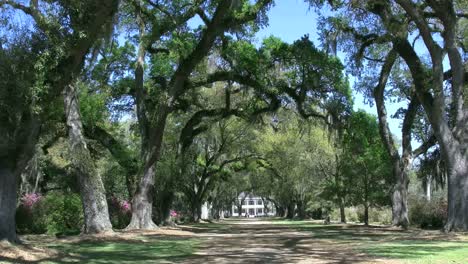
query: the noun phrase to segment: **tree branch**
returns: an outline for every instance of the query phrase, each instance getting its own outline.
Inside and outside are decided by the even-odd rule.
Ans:
[[[437,142],[437,141],[436,137],[432,134],[427,141],[426,141],[419,147],[412,152],[413,157],[417,157],[422,154],[426,153],[428,149],[435,145]]]
[[[384,92],[389,76],[397,57],[397,53],[392,49],[388,54],[386,58],[385,62],[381,70],[378,84],[375,88],[373,93],[376,104],[378,114],[379,122],[379,129],[382,140],[390,156],[395,159],[399,159],[399,155],[397,150],[392,136],[389,127],[387,120],[387,114],[384,97]]]

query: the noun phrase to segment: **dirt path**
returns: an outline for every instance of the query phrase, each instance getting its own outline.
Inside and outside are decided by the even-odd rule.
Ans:
[[[60,238],[44,235],[31,235],[22,237],[24,243],[20,245],[12,245],[8,243],[0,243],[0,263],[86,263],[101,264],[124,263],[184,263],[197,264],[214,263],[218,264],[257,263],[387,263],[393,264],[416,261],[421,257],[434,256],[445,251],[459,254],[468,244],[468,234],[447,234],[437,231],[427,231],[416,229],[405,231],[383,226],[365,227],[361,225],[327,225],[306,221],[294,222],[277,219],[273,220],[257,219],[230,219],[219,222],[167,228],[151,231],[118,231],[109,234],[95,235],[83,235]],[[467,263],[455,255],[446,254],[454,260],[449,263]],[[438,263],[448,263],[439,257]]]
[[[345,244],[339,244],[320,239],[313,238],[310,232],[297,231],[292,227],[285,225],[278,225],[267,221],[255,219],[243,219],[241,220],[223,222],[223,229],[208,228],[182,227],[193,232],[204,241],[195,254],[187,259],[184,259],[177,263],[292,263],[385,263],[389,261],[380,260],[358,253]]]

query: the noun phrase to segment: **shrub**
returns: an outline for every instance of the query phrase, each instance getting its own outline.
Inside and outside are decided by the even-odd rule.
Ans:
[[[347,220],[349,222],[358,222],[359,220],[358,212],[358,208],[354,207],[349,207],[351,208],[345,208],[346,221]]]
[[[23,233],[44,233],[47,231],[46,227],[42,221],[39,221],[36,216],[38,211],[39,204],[43,199],[43,195],[36,193],[26,194],[20,198],[20,204],[16,212],[16,221],[18,232]]]
[[[131,203],[125,200],[122,200],[114,196],[113,196],[109,198],[108,203],[109,211],[111,222],[114,228],[121,229],[125,228],[130,222],[131,218]]]
[[[392,215],[391,208],[387,207],[383,207],[377,208],[373,207],[369,208],[369,224],[373,223],[382,224],[391,224],[392,219]],[[363,223],[364,221],[364,208],[363,206],[359,206],[358,208],[357,206],[356,214],[359,222]]]
[[[52,234],[65,233],[76,233],[80,232],[83,222],[83,216],[81,200],[78,194],[68,193],[51,192],[39,199],[31,205],[32,197],[25,196],[21,199],[21,203],[17,211],[17,226],[19,231],[23,233],[35,233],[39,234],[44,233]]]
[[[446,222],[447,210],[447,203],[445,198],[440,198],[429,201],[421,197],[411,197],[409,201],[409,219],[411,224],[419,226],[421,228],[431,228],[435,229],[442,228]]]

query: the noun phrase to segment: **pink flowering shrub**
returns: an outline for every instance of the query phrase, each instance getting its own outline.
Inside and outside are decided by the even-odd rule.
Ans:
[[[174,218],[178,217],[178,213],[174,210],[170,210],[170,216]]]
[[[131,213],[131,206],[130,202],[129,202],[125,200],[123,201],[121,201],[120,206],[121,212],[126,213]]]
[[[20,200],[21,200],[21,203],[25,208],[26,209],[32,210],[32,207],[42,200],[43,196],[39,193],[33,193],[29,194],[25,194]]]
[[[20,206],[17,208],[16,217],[17,228],[20,233],[47,233],[51,234],[66,233],[79,233],[83,223],[82,203],[79,195],[75,193],[50,192],[43,196],[40,194],[27,194],[20,198]]]
[[[108,203],[110,216],[113,227],[120,229],[124,228],[129,224],[131,217],[131,203],[128,201],[112,196],[111,198],[110,196]]]

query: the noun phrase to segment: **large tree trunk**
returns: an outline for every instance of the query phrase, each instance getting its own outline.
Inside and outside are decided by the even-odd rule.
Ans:
[[[153,193],[155,173],[155,164],[146,168],[145,169],[144,174],[140,182],[136,193],[133,198],[132,203],[132,216],[130,224],[126,228],[127,230],[138,229],[145,229],[149,230],[158,228],[156,224],[154,223],[152,218],[153,202]]]
[[[340,198],[340,204],[339,202],[340,212],[340,222],[342,223],[346,223],[346,219],[345,210],[344,202],[342,198]]]
[[[192,202],[191,208],[192,212],[192,221],[196,223],[200,221],[201,219],[201,214],[202,208],[201,210],[202,205],[201,202],[195,199]]]
[[[452,159],[446,159],[448,170],[448,211],[446,227],[445,226],[446,231],[468,231],[468,158],[458,153],[456,153]]]
[[[368,226],[369,224],[369,180],[367,172],[367,169],[365,174],[364,191],[364,222],[365,226]]]
[[[305,219],[306,217],[305,207],[305,203],[302,201],[298,201],[297,204],[298,217],[301,219]]]
[[[17,188],[17,178],[13,170],[7,166],[0,164],[0,240],[7,240],[11,242],[19,242],[16,234],[15,211],[16,213]]]
[[[170,213],[172,205],[174,198],[174,192],[172,191],[163,191],[165,192],[161,195],[160,208],[160,224],[164,225],[165,226],[173,226],[174,222],[172,220]]]
[[[369,225],[369,206],[366,204],[364,207],[364,225],[367,226]]]
[[[409,182],[407,172],[406,165],[401,162],[394,162],[393,167],[393,173],[395,177],[395,182],[393,187],[392,198],[392,226],[400,226],[406,229],[409,225],[408,212],[407,200],[408,192],[408,184]]]
[[[286,215],[286,213],[284,207],[280,206],[276,204],[275,203],[276,212],[276,216],[279,217],[285,217]]]
[[[388,54],[380,73],[379,82],[374,91],[374,97],[378,114],[379,122],[379,132],[383,143],[392,162],[394,183],[392,195],[392,225],[396,226],[400,226],[406,229],[409,226],[407,200],[408,172],[411,162],[411,131],[419,102],[415,96],[412,97],[404,118],[402,130],[402,143],[403,153],[401,158],[395,145],[387,120],[387,113],[384,100],[384,90],[392,68],[397,58],[397,52],[393,50]]]
[[[290,202],[288,205],[286,214],[286,218],[291,219],[293,219],[295,214],[295,202]]]
[[[103,183],[88,149],[85,139],[83,135],[83,131],[76,88],[74,85],[68,85],[64,91],[64,104],[66,116],[66,121],[68,128],[68,137],[72,159],[73,168],[79,179],[79,185],[84,214],[84,233],[99,233],[112,231],[112,226],[110,221],[107,202]]]
[[[137,114],[141,137],[141,156],[144,161],[143,174],[139,181],[137,189],[132,201],[132,216],[130,224],[126,228],[127,230],[136,229],[155,229],[159,227],[152,220],[154,182],[155,178],[156,163],[159,158],[161,150],[161,145],[167,117],[169,111],[166,105],[162,101],[159,107],[158,116],[157,120],[149,120],[145,102],[146,99],[144,87],[144,69],[146,49],[143,39],[145,35],[145,25],[142,17],[141,10],[137,10],[137,22],[139,26],[139,30],[140,42],[138,48],[138,52],[135,73],[135,82],[136,98]]]

